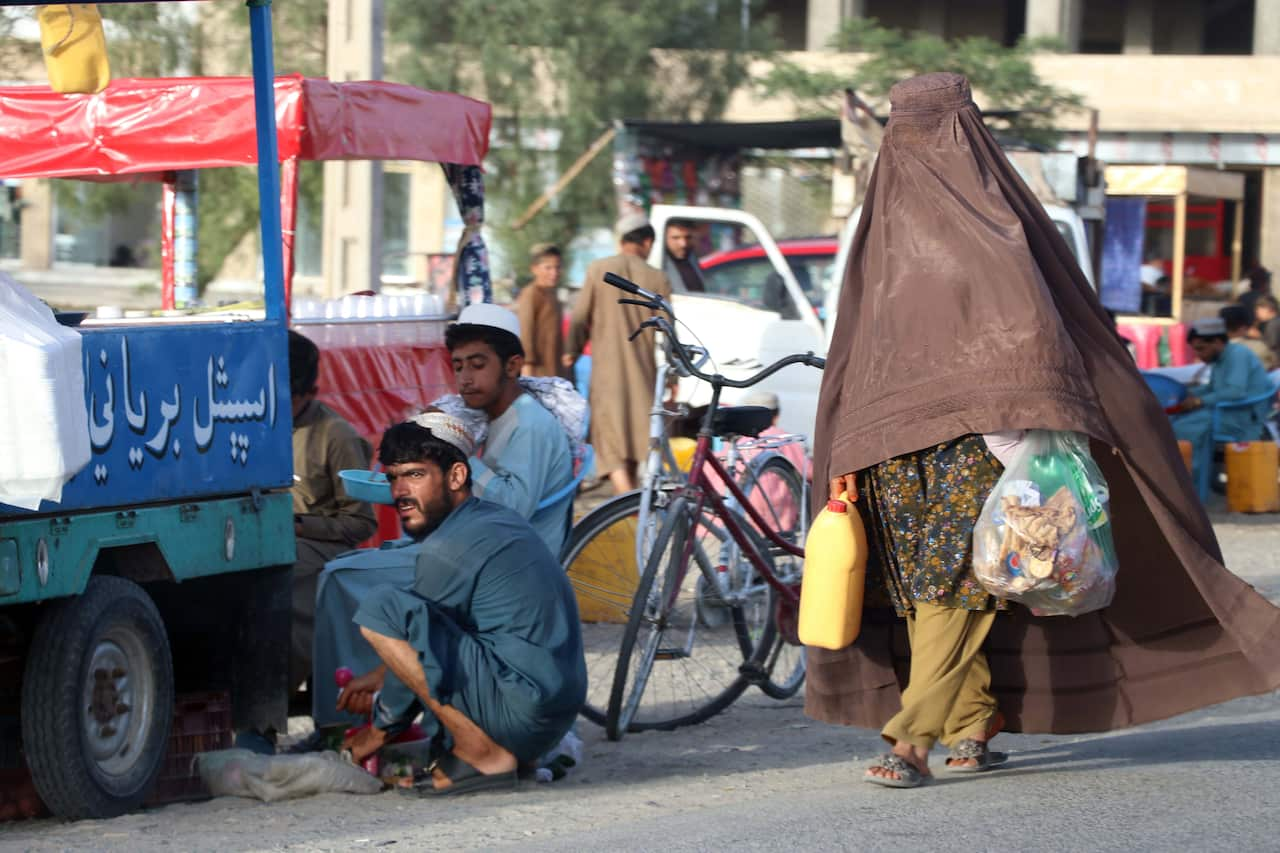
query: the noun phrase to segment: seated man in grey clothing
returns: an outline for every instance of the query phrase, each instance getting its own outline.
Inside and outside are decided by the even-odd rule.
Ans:
[[[405,532],[420,542],[412,587],[380,586],[362,602],[354,619],[384,665],[350,683],[338,703],[344,710],[358,714],[373,710],[374,723],[347,743],[357,762],[372,754],[424,709],[424,728],[445,736],[448,749],[419,788],[422,794],[455,793],[515,785],[517,764],[534,760],[559,741],[570,728],[586,695],[586,671],[574,591],[557,561],[525,520],[509,509],[473,498],[467,458],[453,442],[414,422],[395,425],[384,434],[379,453]],[[440,432],[462,428],[441,422]]]

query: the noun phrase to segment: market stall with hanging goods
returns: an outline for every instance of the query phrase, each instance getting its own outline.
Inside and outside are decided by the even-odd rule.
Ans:
[[[1219,309],[1234,299],[1234,289],[1241,275],[1245,180],[1242,174],[1184,166],[1115,165],[1106,167],[1106,191],[1109,207],[1102,294],[1105,305],[1120,314],[1119,331],[1135,343],[1141,368],[1186,364],[1193,358],[1185,343],[1186,325],[1206,316],[1216,316]],[[1198,246],[1188,247],[1189,235],[1195,236]]]

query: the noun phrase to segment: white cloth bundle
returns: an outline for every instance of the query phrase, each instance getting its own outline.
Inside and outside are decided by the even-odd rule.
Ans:
[[[90,461],[90,449],[84,387],[81,338],[77,331],[61,326],[47,306],[6,274],[0,272],[0,503],[34,511],[42,500],[60,501],[63,485]]]

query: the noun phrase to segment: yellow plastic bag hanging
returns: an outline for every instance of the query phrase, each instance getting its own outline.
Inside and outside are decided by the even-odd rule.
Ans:
[[[38,12],[42,48],[51,88],[60,93],[96,93],[105,88],[111,80],[102,21],[95,4],[67,4],[41,7]]]

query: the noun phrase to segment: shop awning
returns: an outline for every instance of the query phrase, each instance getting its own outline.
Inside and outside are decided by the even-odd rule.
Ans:
[[[841,143],[839,120],[827,119],[769,122],[667,122],[628,120],[623,123],[626,129],[649,137],[704,149],[735,150],[750,148],[781,150],[811,148],[838,148]]]
[[[254,165],[257,160],[252,81],[249,77],[118,79],[98,94],[59,94],[44,86],[0,86],[0,177],[153,177],[170,170]],[[275,86],[280,160],[411,160],[480,166],[488,148],[492,109],[488,104],[456,94],[433,92],[386,81],[333,82],[296,75],[276,78]]]

